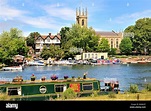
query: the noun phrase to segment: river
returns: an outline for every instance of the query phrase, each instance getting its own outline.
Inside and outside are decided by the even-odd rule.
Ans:
[[[117,78],[119,81],[120,85],[119,87],[124,90],[128,89],[131,83],[132,84],[137,84],[139,87],[139,89],[142,89],[144,84],[149,83],[151,83],[151,63],[146,63],[148,64],[121,64],[103,65],[98,66],[88,65],[76,65],[70,66],[72,65],[66,66],[58,66],[60,65],[52,66],[26,66],[24,70],[22,71],[17,72],[5,71],[0,71],[0,79],[4,79],[13,80],[11,79],[18,75],[23,77],[23,79],[30,79],[30,76],[34,73],[37,78],[38,79],[39,79],[43,76],[46,76],[47,79],[50,79],[50,77],[52,74],[56,74],[59,78],[63,78],[64,75],[68,75],[70,77],[74,76],[77,77],[79,76],[82,77],[84,72],[88,72],[87,77],[98,78],[96,79],[102,80],[105,78]]]

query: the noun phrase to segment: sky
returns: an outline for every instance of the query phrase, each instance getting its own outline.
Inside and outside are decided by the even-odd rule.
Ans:
[[[42,35],[49,35],[47,34],[51,33],[54,35],[60,32],[61,28],[64,27],[71,27],[73,26],[71,25],[76,23],[76,8],[86,9],[87,7],[88,15],[88,27],[92,27],[94,30],[99,31],[110,31],[115,30],[113,31],[118,32],[122,31],[129,26],[135,24],[136,20],[146,17],[151,17],[151,0],[0,0],[0,34],[4,31],[9,31],[11,27],[12,28],[17,28],[23,32],[23,36],[27,36],[32,32],[38,32]]]

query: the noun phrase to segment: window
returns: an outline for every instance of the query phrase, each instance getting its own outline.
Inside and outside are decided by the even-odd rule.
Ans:
[[[92,58],[94,59],[94,54],[92,54]]]
[[[113,39],[111,39],[111,48],[113,48]]]
[[[84,26],[84,18],[82,21],[82,26]]]
[[[65,86],[67,85],[55,85],[55,91],[57,92],[61,92],[65,91],[67,87]]]
[[[10,87],[12,88],[8,88],[8,95],[21,95],[21,88],[19,87]]]
[[[116,48],[118,48],[118,39],[116,39]]]
[[[87,54],[85,54],[85,59],[87,59]]]
[[[97,54],[95,54],[95,59],[97,59]]]
[[[88,54],[88,59],[90,59],[90,54]]]
[[[93,84],[91,83],[83,83],[83,90],[92,90],[93,88]]]
[[[50,38],[47,38],[47,42],[50,42]]]

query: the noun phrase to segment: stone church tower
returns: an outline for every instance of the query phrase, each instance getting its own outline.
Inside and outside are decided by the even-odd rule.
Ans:
[[[82,11],[79,7],[79,11],[77,8],[76,11],[76,23],[80,25],[81,26],[86,26],[87,28],[87,7],[85,11],[84,12],[84,8]]]

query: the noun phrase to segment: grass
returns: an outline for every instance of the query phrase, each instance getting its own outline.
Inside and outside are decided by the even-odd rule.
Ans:
[[[118,94],[112,95],[114,94],[110,95],[111,94],[107,95],[100,95],[96,97],[90,97],[92,96],[86,97],[82,97],[74,99],[77,100],[114,100],[112,101],[117,100],[118,101],[119,100],[130,101],[128,100],[151,100],[151,91],[146,91],[148,92],[143,93],[145,92],[136,93],[132,93]],[[139,99],[138,99],[138,95],[139,95]]]

